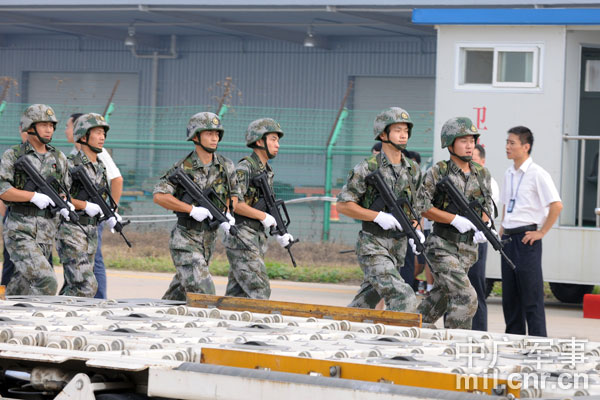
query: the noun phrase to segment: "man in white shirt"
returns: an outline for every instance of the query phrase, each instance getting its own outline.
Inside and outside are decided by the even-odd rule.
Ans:
[[[107,177],[110,187],[111,195],[118,205],[122,193],[123,185],[123,179],[119,169],[114,162],[112,158],[104,147],[101,153],[98,154],[98,158],[105,166]],[[94,274],[98,283],[98,289],[95,298],[107,299],[106,271],[101,250],[102,242],[103,223],[98,226],[98,244],[95,256],[94,269]],[[65,132],[68,142],[73,143],[74,147],[70,154],[75,154],[78,150],[80,145],[74,142],[73,135],[73,129],[75,121],[82,113],[75,113],[70,116],[67,122]]]
[[[476,263],[472,265],[468,272],[468,277],[477,294],[478,307],[472,321],[472,330],[487,331],[487,320],[486,285],[486,266],[488,242],[478,243],[478,259]],[[476,144],[473,153],[473,161],[485,167],[485,159],[486,155],[485,148],[480,144]],[[491,177],[491,196],[496,206],[499,200],[500,190],[495,178]]]
[[[518,126],[509,130],[506,145],[507,158],[515,163],[506,171],[501,196],[503,204],[503,221],[500,233],[503,240],[507,240],[504,249],[506,253],[516,266],[515,270],[511,269],[506,262],[502,259],[502,272],[503,308],[506,326],[506,333],[525,334],[536,336],[547,336],[545,318],[543,281],[541,260],[542,256],[542,238],[551,228],[557,220],[562,208],[562,203],[557,190],[549,174],[540,166],[534,163],[530,157],[534,134],[526,127]]]

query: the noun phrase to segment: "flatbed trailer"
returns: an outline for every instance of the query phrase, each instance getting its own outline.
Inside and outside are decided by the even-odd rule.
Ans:
[[[333,398],[388,399],[468,399],[536,397],[568,398],[572,396],[600,396],[600,343],[563,340],[429,327],[423,327],[417,314],[300,304],[188,294],[188,303],[149,299],[104,300],[56,296],[14,296],[0,302],[0,366],[3,372],[0,393],[5,398],[32,399],[143,399],[152,397],[175,399],[329,399]],[[568,354],[584,357],[580,363],[566,358]],[[577,382],[579,375],[585,376],[586,382]],[[377,322],[376,317],[385,318],[386,324]],[[316,316],[306,316],[307,310],[312,310]],[[543,345],[545,352],[535,352]]]

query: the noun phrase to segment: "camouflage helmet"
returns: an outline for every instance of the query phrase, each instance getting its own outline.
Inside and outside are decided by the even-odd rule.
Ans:
[[[456,138],[467,136],[474,136],[475,141],[477,141],[480,135],[476,127],[468,117],[454,117],[445,122],[441,129],[441,145],[443,149],[453,144]]]
[[[262,118],[254,121],[250,123],[247,129],[246,134],[246,145],[249,147],[253,147],[254,144],[268,133],[272,133],[273,132],[278,134],[279,138],[283,137],[284,134],[279,123],[273,119],[269,118]]]
[[[73,131],[73,138],[75,142],[77,142],[88,133],[90,129],[97,127],[102,127],[106,133],[110,128],[108,123],[107,123],[102,115],[95,113],[88,113],[82,115],[76,119]]]
[[[401,108],[397,107],[391,107],[379,113],[375,119],[374,124],[374,132],[375,140],[381,140],[379,136],[385,129],[388,126],[395,123],[405,123],[408,125],[409,133],[409,139],[411,134],[413,123],[407,111]]]
[[[44,104],[33,104],[26,108],[21,118],[20,123],[21,132],[28,131],[35,123],[42,122],[52,122],[56,128],[57,121],[58,122],[53,109],[49,106]]]
[[[199,112],[191,117],[188,123],[187,130],[187,140],[191,141],[196,134],[203,131],[212,130],[219,132],[219,141],[223,138],[224,129],[219,118],[216,114],[209,112]]]

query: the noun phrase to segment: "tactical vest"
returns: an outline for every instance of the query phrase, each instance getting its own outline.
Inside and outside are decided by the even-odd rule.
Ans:
[[[389,212],[380,199],[377,190],[374,186],[367,184],[367,188],[360,204],[362,207],[376,211],[382,211]],[[391,188],[398,199],[403,198],[407,199],[409,203],[412,203],[413,198],[416,193],[416,188],[413,181],[409,180],[407,185],[404,186],[399,192],[395,190],[395,186]],[[369,173],[376,171],[381,165],[381,153],[373,155],[366,159]],[[410,216],[411,214],[410,209],[405,204],[404,211]]]
[[[471,161],[470,164],[471,172],[475,175],[479,185],[478,190],[468,196],[466,200],[471,201],[475,200],[483,206],[485,203],[485,198],[491,196],[484,184],[483,173],[484,168],[480,165]],[[453,214],[459,214],[459,210],[450,201],[450,199],[446,192],[442,191],[436,191],[432,201],[433,206],[441,210],[449,212]],[[449,161],[441,161],[436,164],[443,178],[449,175]],[[480,207],[478,211],[480,217],[483,213]],[[497,210],[493,213],[497,214]],[[495,203],[493,208],[496,208]]]
[[[216,165],[219,171],[218,176],[211,184],[212,187],[221,201],[226,204],[231,197],[231,189],[228,175],[225,166],[226,161],[224,157],[216,153],[214,155],[218,162]],[[169,173],[179,166],[187,173],[193,172],[194,170],[193,164],[190,159],[194,152],[192,152],[182,160],[177,163]],[[185,194],[185,192],[181,186],[177,186],[174,195],[177,199],[182,200]],[[223,211],[227,211],[217,199],[211,199],[214,205],[219,209]],[[198,206],[194,202],[193,206]]]
[[[81,200],[87,201],[87,196],[86,198],[85,193],[81,193],[83,189],[83,185],[79,181],[73,180],[70,192],[71,197],[76,199]],[[97,187],[98,192],[101,193],[102,198],[106,201],[107,199],[108,187],[106,186],[108,181],[105,168],[103,164],[98,160],[98,168],[101,168],[102,180],[102,186]],[[79,152],[75,154],[68,156],[68,159],[72,161],[74,168],[84,164],[83,160]],[[92,181],[95,185],[95,177]]]
[[[245,157],[240,160],[240,162],[246,160],[250,164],[251,168],[248,187],[247,191],[244,195],[244,202],[253,207],[259,201],[260,193],[259,189],[252,184],[252,179],[261,173],[261,166],[260,161],[251,155]]]
[[[55,166],[50,174],[55,180],[52,184],[53,189],[60,193],[61,189],[58,183],[62,181],[65,172],[61,166],[57,155],[58,150],[52,146],[46,145],[48,150],[54,158]],[[14,174],[13,187],[23,190],[28,182],[29,178],[26,172],[20,168],[15,168]],[[27,143],[22,143],[12,147],[17,160],[22,156],[26,154]],[[48,176],[44,176],[44,178],[48,178]]]

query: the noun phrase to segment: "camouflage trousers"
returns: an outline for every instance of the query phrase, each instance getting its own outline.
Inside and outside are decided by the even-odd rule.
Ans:
[[[94,266],[94,259],[98,242],[97,229],[97,225],[83,225],[83,227],[89,237],[89,239],[79,227],[72,223],[63,221],[59,226],[56,244],[58,253],[63,266],[64,276],[64,283],[59,293],[60,295],[84,297],[94,297],[97,291],[98,286],[96,278],[93,272]]]
[[[477,310],[478,304],[476,292],[468,279],[468,270],[478,259],[477,245],[470,243],[456,243],[448,241],[434,234],[429,234],[426,245],[426,254],[431,263],[431,270],[434,277],[434,286],[428,297],[423,300],[419,306],[418,311],[423,317],[423,322],[434,323],[446,313],[445,328],[471,329],[473,317]]]
[[[52,251],[52,241],[56,233],[56,219],[32,216],[24,216],[20,214],[9,213],[4,226],[3,233],[5,246],[15,267],[14,273],[6,288],[6,295],[55,295],[57,290],[57,282],[53,268],[48,261]]]
[[[186,292],[209,294],[215,294],[215,287],[208,268],[214,247],[217,231],[202,231],[194,229],[189,229],[176,224],[171,233],[169,245],[171,256],[177,271],[162,299],[186,301]]]
[[[230,235],[225,235],[224,243],[229,264],[228,282],[225,296],[243,297],[259,299],[269,299],[271,292],[269,280],[264,262],[264,255],[267,249],[267,238],[264,231],[257,231],[245,225],[235,225],[239,228],[237,237]]]
[[[398,271],[398,267],[403,266],[407,247],[407,238],[395,239],[382,238],[361,230],[356,248],[356,252],[360,266],[364,273],[364,280],[358,293],[348,307],[367,308],[374,308],[383,297],[387,309],[393,311],[416,312],[417,300],[414,292],[410,285],[406,284]]]

